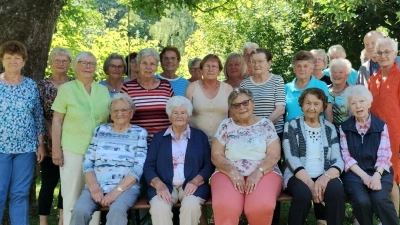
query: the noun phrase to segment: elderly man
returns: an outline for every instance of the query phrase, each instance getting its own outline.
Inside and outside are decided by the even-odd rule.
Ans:
[[[329,58],[329,62],[330,62],[334,59],[340,58],[342,59],[346,59],[346,54],[345,50],[341,45],[337,44],[338,45],[334,45],[329,48],[327,54]],[[352,67],[351,70],[350,74],[347,79],[347,82],[352,85],[356,84],[357,77],[358,75],[357,70],[354,70]],[[326,69],[321,72],[325,75],[330,77],[330,72],[329,68]]]
[[[179,66],[181,58],[179,50],[175,47],[171,46],[164,47],[160,54],[160,60],[163,71],[161,74],[156,74],[155,77],[158,78],[168,80],[170,83],[176,96],[184,96],[186,91],[187,86],[189,85],[189,81],[177,75],[176,72]]]
[[[377,59],[375,53],[375,44],[378,38],[379,39],[384,37],[384,36],[381,32],[377,31],[370,31],[364,36],[364,40],[363,40],[366,51],[366,54],[369,59],[366,63],[362,64],[358,72],[358,76],[357,79],[356,84],[361,84],[367,86],[368,86],[368,81],[369,77],[376,73],[380,68],[380,66],[377,61]],[[400,57],[396,55],[395,62],[397,62],[398,64],[400,68]]]
[[[248,73],[250,77],[253,74],[252,67],[250,60],[250,56],[252,52],[259,48],[259,45],[256,43],[250,42],[246,42],[243,46],[243,50],[242,48],[243,54],[243,58],[246,63],[248,68]]]

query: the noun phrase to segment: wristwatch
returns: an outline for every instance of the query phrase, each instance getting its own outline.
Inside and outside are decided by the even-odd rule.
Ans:
[[[264,173],[264,169],[262,167],[258,167],[258,170],[262,173],[263,177],[265,174]]]
[[[123,189],[119,186],[117,186],[117,190],[122,193],[123,191]]]

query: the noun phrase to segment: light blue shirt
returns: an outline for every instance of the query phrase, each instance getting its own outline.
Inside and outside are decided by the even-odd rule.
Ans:
[[[184,96],[188,85],[189,85],[189,80],[188,82],[185,78],[178,76],[177,78],[171,79],[166,78],[158,74],[157,73],[154,77],[156,78],[168,80],[170,83],[174,92],[175,96]]]
[[[351,71],[350,74],[347,79],[347,82],[352,85],[355,85],[357,80],[358,75],[358,71],[352,68],[351,67]],[[330,69],[328,68],[324,70],[321,72],[325,75],[330,77]]]
[[[318,88],[323,90],[328,99],[329,104],[331,101],[331,99],[326,83],[322,81],[315,79],[312,75],[310,81],[304,90],[299,90],[295,84],[297,79],[296,77],[292,82],[288,83],[285,86],[286,100],[286,121],[288,121],[294,118],[303,114],[303,113],[298,101],[300,96],[305,89],[311,88]]]

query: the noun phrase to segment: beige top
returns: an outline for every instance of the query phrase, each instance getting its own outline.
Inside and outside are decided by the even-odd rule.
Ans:
[[[204,94],[200,86],[199,81],[194,82],[195,85],[192,100],[193,106],[193,110],[192,117],[190,121],[190,125],[201,130],[207,134],[210,145],[211,145],[212,140],[222,120],[226,119],[228,116],[228,112],[229,108],[228,103],[228,95],[226,90],[227,84],[223,82],[220,82],[220,86],[217,95],[212,99],[207,98]]]

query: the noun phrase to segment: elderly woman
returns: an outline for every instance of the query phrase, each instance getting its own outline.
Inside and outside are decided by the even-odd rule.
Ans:
[[[147,142],[150,144],[152,136],[159,131],[167,128],[171,125],[167,114],[165,113],[166,103],[174,94],[173,90],[168,80],[164,79],[155,78],[154,75],[157,70],[159,60],[159,56],[156,50],[149,48],[140,51],[137,56],[136,59],[139,65],[139,77],[124,84],[121,90],[121,92],[129,95],[135,103],[136,108],[135,115],[131,120],[131,124],[135,124],[146,129],[148,133]]]
[[[96,68],[96,59],[92,53],[88,52],[80,52],[71,63],[77,79],[64,84],[59,87],[58,92],[51,109],[54,110],[52,125],[52,158],[54,164],[60,166],[61,189],[63,197],[64,220],[64,224],[69,224],[73,207],[84,187],[84,177],[82,173],[82,162],[91,140],[94,129],[99,125],[106,122],[108,118],[108,110],[107,108],[110,97],[107,88],[97,83],[93,79]]]
[[[188,79],[189,82],[193,82],[198,80],[201,79],[201,74],[200,65],[201,59],[199,58],[192,58],[194,59],[190,59],[188,63],[188,69],[191,76],[192,77]]]
[[[99,83],[107,87],[111,98],[114,94],[119,93],[124,82],[129,81],[129,79],[124,79],[123,76],[127,66],[123,56],[115,53],[112,53],[112,54],[108,56],[104,62],[103,67],[103,69],[104,73],[108,75],[107,79],[100,82]]]
[[[125,73],[131,81],[132,80],[138,78],[139,74],[139,70],[137,60],[136,62],[137,52],[133,52],[126,56],[125,58],[125,62],[128,68],[127,68]]]
[[[345,99],[344,95],[345,91],[350,85],[347,81],[349,75],[351,70],[351,63],[346,59],[340,58],[336,58],[338,59],[334,59],[330,62],[329,69],[331,72],[330,80],[331,78],[332,84],[328,88],[332,101],[333,120],[332,122],[335,126],[338,133],[339,131],[339,127],[341,123],[348,119],[350,115],[349,111],[345,105]]]
[[[241,54],[237,53],[232,53],[230,54],[229,54],[225,62],[224,68],[223,71],[226,79],[225,82],[229,84],[234,88],[238,88],[243,79],[247,77],[247,66]]]
[[[197,225],[201,214],[201,204],[210,197],[210,188],[208,182],[214,168],[211,162],[210,155],[210,148],[207,137],[205,133],[188,125],[193,109],[191,102],[186,98],[182,96],[175,96],[167,101],[166,112],[171,122],[171,126],[155,134],[150,146],[144,168],[144,175],[149,188],[147,194],[151,206],[150,211],[152,218],[152,224],[157,225],[172,225],[172,216],[171,207],[179,200],[181,203],[180,216],[180,224],[191,225]]]
[[[393,184],[393,171],[390,160],[392,154],[387,125],[380,119],[370,112],[370,109],[373,98],[371,94],[364,85],[360,85],[349,87],[346,92],[345,101],[353,115],[344,122],[342,124],[340,128],[340,142],[345,171],[342,176],[343,183],[346,194],[350,197],[354,215],[360,224],[369,225],[373,225],[373,213],[375,213],[383,224],[398,224],[398,219],[393,202],[389,199],[389,195],[392,190]]]
[[[8,41],[0,46],[0,59],[4,68],[4,73],[0,73],[0,103],[1,107],[0,114],[0,169],[1,173],[0,186],[0,221],[2,221],[6,201],[9,199],[9,213],[12,224],[29,224],[29,190],[33,179],[35,164],[35,160],[41,163],[45,156],[44,137],[45,133],[42,108],[39,100],[39,96],[36,82],[22,75],[22,69],[27,59],[27,49],[23,44],[17,41]]]
[[[259,45],[256,43],[251,42],[247,42],[245,43],[244,44],[242,50],[243,59],[244,61],[247,65],[248,72],[247,76],[252,76],[253,74],[251,62],[250,56],[252,52],[254,52],[255,49],[259,48]]]
[[[323,70],[326,68],[328,60],[326,52],[322,49],[314,49],[309,52],[313,55],[314,59],[313,58],[314,64],[313,71],[312,75],[318,80],[325,82],[328,85],[332,84],[331,83],[330,77],[323,74]]]
[[[110,102],[109,107],[112,123],[102,124],[95,129],[94,134],[84,158],[83,164],[83,168],[86,184],[84,190],[75,204],[72,214],[71,225],[88,225],[94,211],[102,206],[109,207],[109,211],[107,215],[107,224],[127,224],[127,211],[136,201],[140,193],[139,186],[139,181],[143,172],[143,166],[146,159],[147,149],[147,131],[139,126],[129,124],[130,120],[134,114],[135,110],[135,106],[131,98],[125,94],[119,93],[114,95]]]
[[[318,88],[324,91],[324,92],[327,97],[327,106],[323,114],[326,120],[331,121],[333,120],[331,100],[328,89],[326,83],[322,82],[311,75],[313,71],[314,63],[314,57],[310,52],[306,51],[300,51],[295,54],[293,58],[292,63],[293,70],[296,76],[293,81],[285,85],[286,101],[286,121],[289,121],[294,118],[303,114],[302,110],[298,103],[298,100],[303,91],[309,88]]]
[[[390,38],[383,38],[377,40],[375,47],[375,51],[380,68],[377,73],[370,77],[368,81],[368,88],[372,94],[374,100],[371,105],[371,112],[387,123],[390,139],[390,144],[393,155],[390,162],[393,164],[395,185],[393,185],[393,189],[391,193],[391,198],[394,203],[397,214],[399,211],[399,192],[398,185],[400,182],[400,162],[399,158],[400,146],[400,122],[398,119],[397,115],[400,115],[400,69],[398,68],[398,64],[395,60],[398,50],[398,43]]]
[[[284,82],[281,76],[273,74],[269,72],[272,62],[272,55],[270,51],[262,48],[257,48],[250,56],[253,69],[253,76],[247,78],[241,82],[240,87],[242,88],[246,88],[252,91],[255,99],[254,104],[255,104],[254,115],[267,118],[273,122],[275,126],[275,130],[280,138],[282,138],[284,121],[283,117],[285,109],[285,99]]]
[[[346,59],[346,54],[345,50],[342,46],[338,44],[339,45],[334,45],[329,48],[328,51],[329,62],[331,62],[335,59]],[[352,85],[356,84],[358,73],[357,71],[352,68],[350,68],[350,72],[347,79],[347,82]],[[323,70],[323,74],[327,76],[331,76],[331,72],[330,68]]]
[[[52,143],[51,132],[52,128],[53,111],[51,108],[60,86],[61,85],[71,80],[71,78],[67,75],[72,57],[70,52],[68,49],[60,48],[54,48],[51,52],[49,58],[49,62],[52,75],[45,79],[38,82],[39,96],[43,109],[46,128],[45,144],[46,156],[41,163],[41,186],[38,198],[38,212],[40,221],[40,225],[48,225],[47,218],[50,213],[51,206],[52,206],[54,190],[60,178],[60,173],[59,166],[54,164],[52,161]],[[61,191],[58,196],[58,207],[60,210],[59,224],[62,224],[63,216]]]
[[[229,94],[233,91],[232,86],[224,82],[219,81],[217,79],[223,68],[221,61],[217,55],[209,54],[203,58],[200,64],[200,68],[202,71],[202,79],[189,84],[185,96],[193,103],[193,115],[190,121],[190,125],[205,132],[208,137],[210,145],[220,122],[224,119],[228,117],[228,113],[229,107],[227,102]]]
[[[211,159],[217,170],[211,179],[211,188],[213,199],[212,205],[216,224],[235,225],[239,224],[239,218],[244,209],[249,224],[258,225],[271,224],[276,201],[281,191],[282,183],[282,177],[279,169],[277,163],[280,158],[280,141],[275,131],[273,123],[268,118],[255,116],[253,112],[255,106],[254,101],[254,96],[250,90],[242,88],[237,88],[229,96],[228,102],[232,113],[232,117],[222,121],[215,135],[212,145]]]
[[[326,215],[326,222],[319,219],[317,214],[317,225],[327,224],[332,225],[342,225],[344,221],[345,209],[345,200],[343,187],[339,177],[342,172],[344,164],[340,153],[338,137],[334,125],[319,116],[325,111],[327,104],[327,96],[321,89],[315,88],[309,88],[302,93],[298,101],[304,114],[290,121],[285,123],[283,139],[283,147],[286,160],[288,166],[284,173],[284,188],[293,198],[289,212],[288,225],[301,225],[305,223],[311,206],[311,199],[314,203],[314,208],[316,212],[324,211]]]

